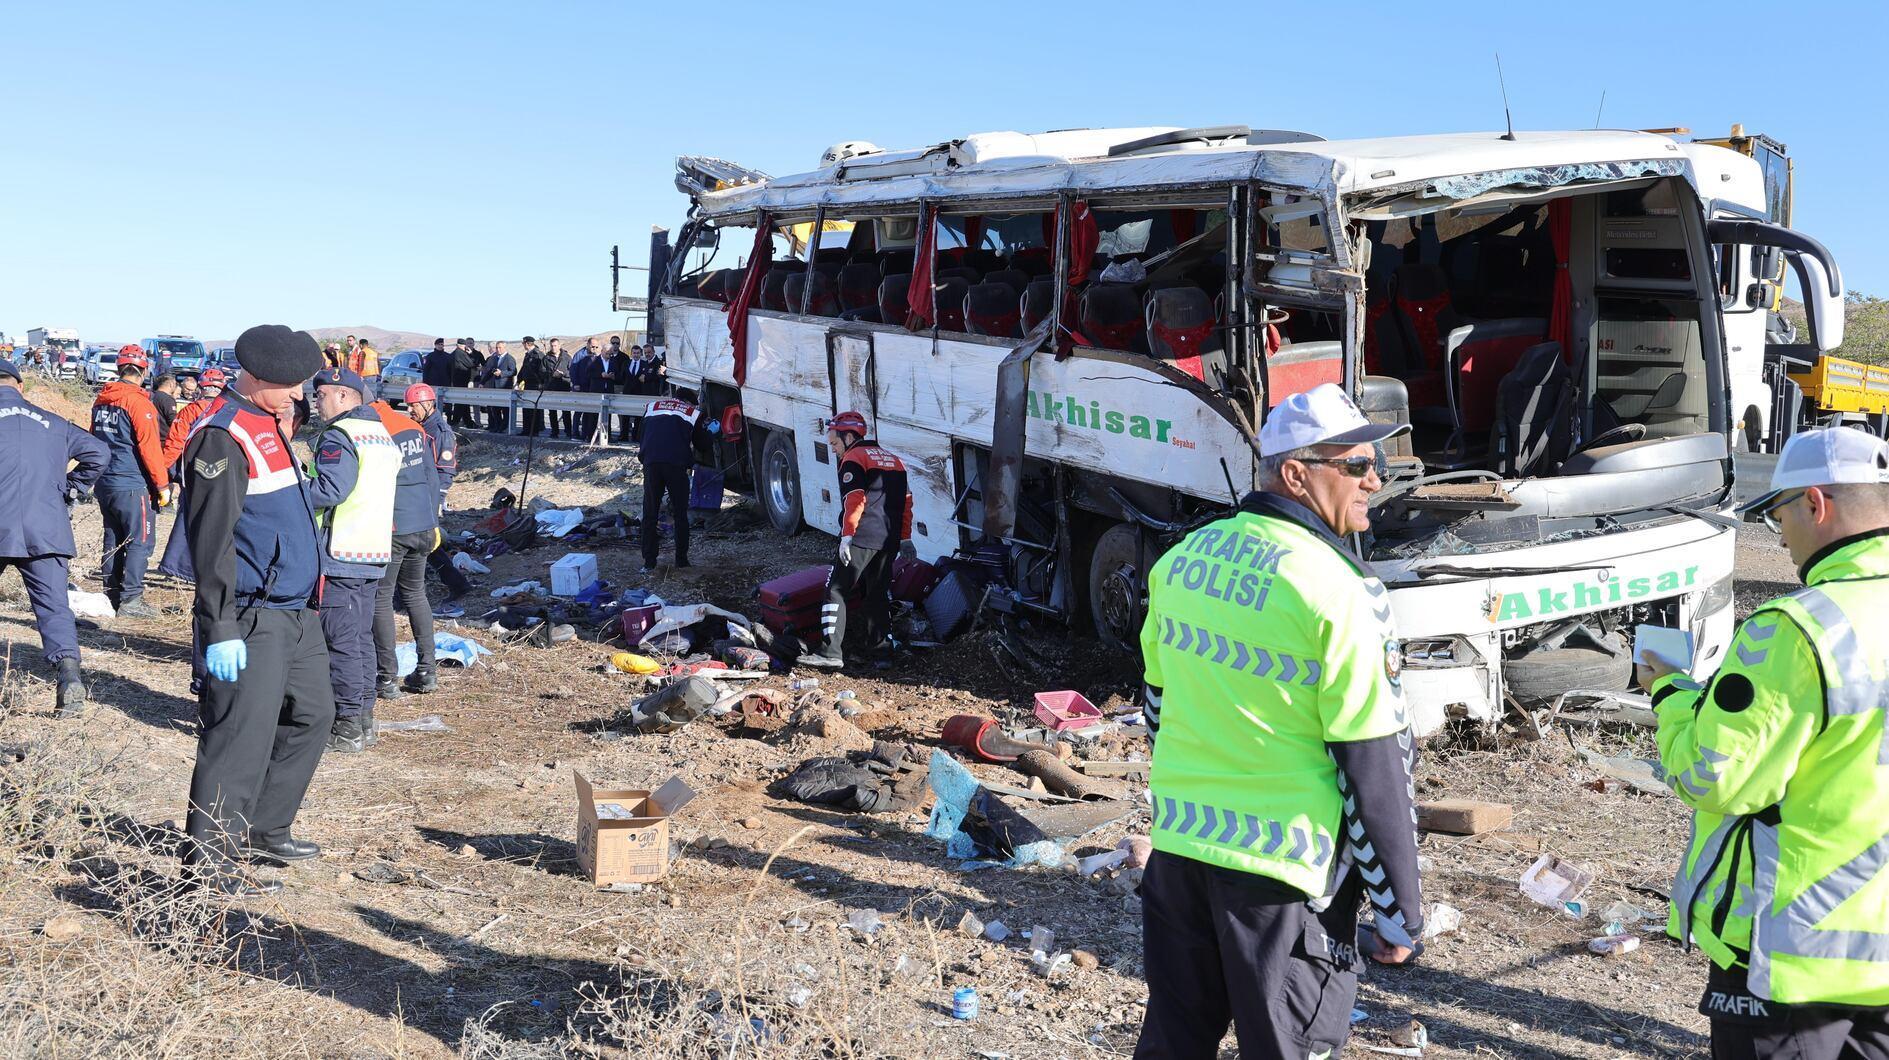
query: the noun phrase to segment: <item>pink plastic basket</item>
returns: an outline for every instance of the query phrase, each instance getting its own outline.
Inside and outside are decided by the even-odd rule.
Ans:
[[[1079,692],[1065,690],[1036,693],[1034,711],[1037,718],[1053,731],[1060,731],[1083,728],[1100,722],[1103,718],[1100,710],[1093,705]]]

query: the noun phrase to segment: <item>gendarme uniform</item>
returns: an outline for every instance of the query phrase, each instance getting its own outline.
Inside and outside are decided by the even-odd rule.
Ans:
[[[1413,749],[1397,678],[1400,659],[1387,592],[1316,513],[1282,494],[1254,493],[1230,516],[1196,530],[1151,565],[1148,612],[1141,634],[1150,723],[1156,736],[1151,779],[1154,853],[1144,880],[1144,942],[1150,1000],[1137,1056],[1213,1056],[1231,1018],[1244,1057],[1301,1057],[1342,1050],[1357,981],[1356,916],[1362,895],[1369,894],[1383,938],[1406,946],[1422,932],[1410,768]],[[1269,416],[1265,452],[1288,452],[1314,443],[1353,444],[1387,437],[1392,429],[1368,424],[1335,386],[1291,397]]]
[[[1874,1009],[1878,1051],[1889,1045],[1889,845],[1889,528],[1834,542],[1803,564],[1805,588],[1759,606],[1739,629],[1723,667],[1705,684],[1672,674],[1652,682],[1661,763],[1677,795],[1695,810],[1692,834],[1673,887],[1668,933],[1699,946],[1714,962],[1700,1011],[1713,1019],[1716,1042],[1722,1024],[1747,1024],[1740,1036],[1795,1021],[1798,1035],[1834,1007]],[[1821,457],[1831,445],[1873,453],[1875,481],[1889,484],[1889,446],[1847,427],[1795,435],[1780,457],[1777,480],[1796,474],[1822,484],[1840,482]],[[1768,506],[1788,484],[1746,507]],[[1838,1032],[1828,1055],[1835,1057],[1846,1032]]]

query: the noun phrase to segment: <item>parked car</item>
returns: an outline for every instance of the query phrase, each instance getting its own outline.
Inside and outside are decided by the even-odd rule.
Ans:
[[[240,368],[233,346],[225,346],[210,350],[204,365],[206,369],[213,367],[221,369],[228,376],[233,378]]]
[[[79,364],[79,375],[89,384],[96,387],[117,378],[117,368],[118,352],[117,348],[105,348],[101,347],[88,350]]]
[[[409,349],[393,355],[381,364],[381,381],[389,400],[398,404],[406,386],[423,381],[423,360],[427,350]]]

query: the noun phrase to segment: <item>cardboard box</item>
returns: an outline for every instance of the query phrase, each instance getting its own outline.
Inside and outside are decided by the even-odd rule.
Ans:
[[[646,883],[662,879],[668,873],[670,853],[668,820],[696,795],[679,777],[672,778],[653,792],[637,789],[597,789],[581,774],[573,773],[579,803],[576,844],[578,860],[593,885],[600,888],[621,882]]]
[[[598,577],[597,563],[594,555],[587,553],[572,553],[564,556],[552,565],[550,570],[553,595],[574,596]]]

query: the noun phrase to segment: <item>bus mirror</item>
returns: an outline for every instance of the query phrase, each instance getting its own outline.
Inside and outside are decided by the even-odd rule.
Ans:
[[[1748,285],[1744,301],[1747,308],[1752,309],[1765,308],[1768,304],[1767,284],[1762,282],[1755,282]]]
[[[1759,221],[1738,219],[1715,219],[1708,222],[1708,240],[1722,244],[1744,244],[1764,249],[1767,255],[1781,251],[1797,275],[1810,330],[1810,344],[1817,350],[1828,352],[1841,346],[1844,329],[1844,293],[1839,268],[1830,252],[1815,239],[1787,227]]]

